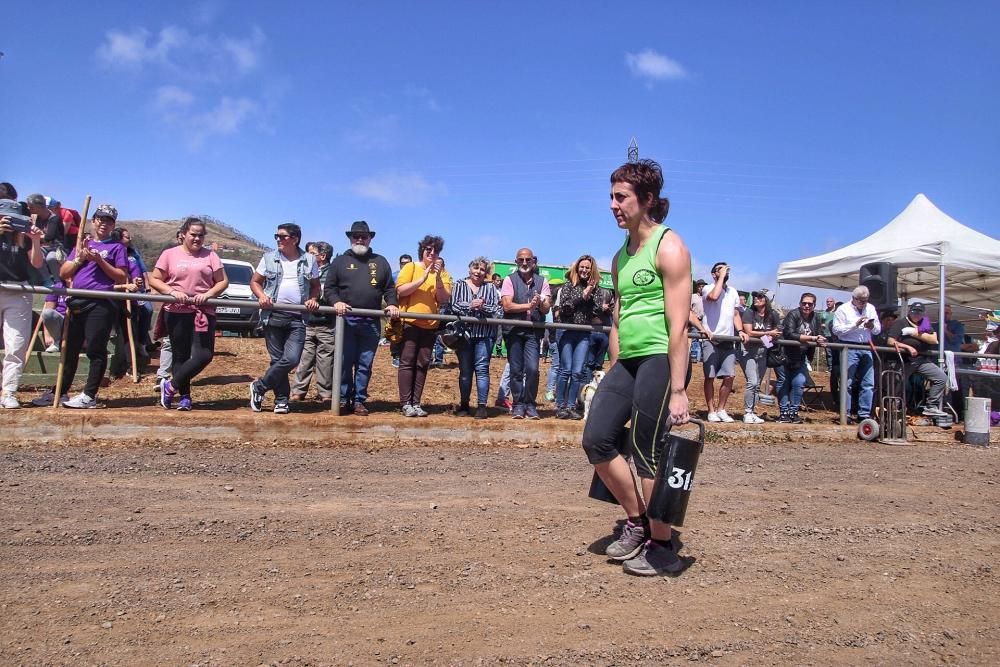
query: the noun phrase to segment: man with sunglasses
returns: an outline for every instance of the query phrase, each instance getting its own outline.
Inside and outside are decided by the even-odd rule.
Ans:
[[[299,363],[305,342],[306,324],[302,313],[297,311],[274,310],[274,305],[305,305],[309,312],[315,312],[319,308],[320,284],[318,266],[314,256],[300,249],[301,229],[296,223],[279,224],[274,236],[278,249],[265,253],[259,263],[251,280],[251,290],[261,306],[261,319],[266,346],[272,362],[265,374],[250,384],[250,407],[255,413],[262,410],[264,397],[267,391],[273,391],[275,398],[273,413],[286,415],[289,411],[290,373]]]
[[[814,348],[811,343],[825,348],[826,338],[822,333],[820,321],[815,312],[816,296],[811,292],[801,294],[799,308],[788,312],[783,323],[783,339],[800,342],[800,346],[785,346],[786,360],[783,371],[783,378],[780,382],[777,390],[780,406],[779,422],[800,424],[804,421],[798,415],[801,401],[808,374],[808,364],[814,357]]]
[[[510,367],[510,388],[513,404],[511,415],[515,419],[539,419],[536,404],[539,376],[539,363],[540,341],[545,330],[520,326],[503,326]],[[504,319],[543,322],[551,307],[551,290],[549,284],[537,271],[537,259],[530,248],[520,248],[515,259],[517,270],[503,280],[501,291],[501,301],[504,311]]]
[[[356,416],[368,416],[368,388],[373,363],[381,334],[380,320],[369,317],[355,317],[350,315],[351,308],[383,310],[391,320],[399,317],[398,301],[391,267],[386,258],[372,251],[370,244],[375,235],[370,229],[366,221],[356,221],[346,233],[351,244],[350,248],[331,262],[324,284],[324,301],[335,308],[338,315],[345,315],[343,349],[338,351],[343,357],[342,376],[333,380],[340,383],[341,415],[351,408]]]

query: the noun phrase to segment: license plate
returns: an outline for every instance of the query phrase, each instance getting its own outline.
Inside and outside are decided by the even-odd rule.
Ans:
[[[236,307],[217,307],[216,310],[217,314],[240,314],[240,308]]]

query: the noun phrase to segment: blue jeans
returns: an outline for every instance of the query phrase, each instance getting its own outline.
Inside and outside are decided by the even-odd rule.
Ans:
[[[589,372],[592,377],[593,372],[602,369],[609,346],[609,337],[607,333],[594,331],[589,334],[589,348],[587,360],[584,367]]]
[[[795,368],[785,366],[779,377],[779,384],[777,389],[781,413],[795,412],[799,410],[807,375],[807,368],[803,360],[801,367]]]
[[[497,401],[502,403],[510,394],[510,365],[508,361],[505,365],[502,373],[498,390]]]
[[[306,326],[300,314],[275,311],[270,314],[267,325],[263,329],[266,347],[271,359],[271,365],[263,376],[257,380],[258,388],[264,393],[269,390],[273,391],[276,400],[288,400],[290,391],[289,373],[296,368],[299,363],[304,346]]]
[[[557,389],[556,404],[558,408],[575,408],[577,397],[585,376],[585,365],[590,347],[590,333],[585,331],[568,330],[563,332],[560,344],[560,357],[562,361],[559,370],[559,381]]]
[[[535,406],[536,402],[539,376],[539,355],[540,345],[539,336],[532,330],[524,331],[520,328],[515,328],[512,332],[506,335],[505,339],[510,367],[510,391],[514,406]]]
[[[870,417],[874,391],[874,370],[872,352],[864,350],[848,349],[848,382],[851,389],[848,394],[848,412],[863,418]],[[858,396],[858,405],[854,405],[854,395]],[[855,389],[860,382],[860,392],[858,393]]]
[[[358,318],[344,317],[343,364],[342,375],[340,379],[341,386],[340,401],[349,405],[353,403],[366,403],[368,399],[367,391],[374,359],[380,338],[379,320],[371,318]]]
[[[550,345],[551,355],[551,360],[550,369],[547,376],[546,391],[555,393],[557,377],[559,373],[560,365],[559,345],[564,330],[559,329],[554,331],[554,345]]]
[[[471,339],[457,349],[459,373],[460,406],[464,408],[469,406],[473,372],[476,376],[476,383],[478,404],[483,406],[487,405],[489,390],[489,366],[494,338],[478,337]]]
[[[432,352],[432,363],[436,365],[443,365],[443,363],[445,348],[441,340],[440,336],[436,337]]]

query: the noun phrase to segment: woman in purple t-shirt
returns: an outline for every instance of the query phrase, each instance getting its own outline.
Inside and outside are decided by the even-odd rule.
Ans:
[[[86,354],[90,364],[86,383],[81,393],[71,399],[63,400],[62,405],[69,408],[97,408],[96,396],[107,367],[107,347],[111,329],[118,318],[119,306],[113,299],[72,297],[66,301],[70,320],[65,343],[64,390],[71,387],[77,368],[80,354],[86,341]],[[124,283],[127,277],[127,260],[125,247],[111,239],[111,234],[115,227],[118,213],[114,205],[102,204],[97,208],[92,220],[92,239],[87,241],[79,254],[73,248],[60,270],[60,276],[64,283],[70,282],[73,289],[111,292],[116,284]],[[52,394],[43,395],[35,404],[50,404],[54,397],[54,389]]]
[[[196,217],[188,217],[181,222],[182,244],[168,249],[161,254],[149,279],[150,286],[159,293],[174,296],[175,302],[164,305],[165,321],[173,354],[172,379],[162,381],[160,403],[166,409],[171,408],[174,397],[180,395],[176,410],[191,411],[190,385],[193,378],[208,366],[214,355],[216,319],[214,306],[205,305],[206,300],[220,295],[228,286],[229,282],[220,259],[215,252],[204,247],[206,228],[204,221]]]

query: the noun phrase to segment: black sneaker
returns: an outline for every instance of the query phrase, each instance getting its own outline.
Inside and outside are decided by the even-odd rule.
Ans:
[[[572,420],[582,420],[583,416],[574,409],[570,409],[566,411],[566,418]]]
[[[568,411],[564,408],[559,408],[556,413],[555,417],[560,420],[568,418]]]
[[[288,399],[278,399],[275,403],[273,410],[274,414],[288,414],[290,409]]]
[[[255,412],[261,412],[264,399],[264,394],[257,389],[256,381],[252,381],[249,389],[250,397],[250,408]]]
[[[786,423],[797,424],[803,424],[804,420],[799,416],[797,412],[788,415]]]

